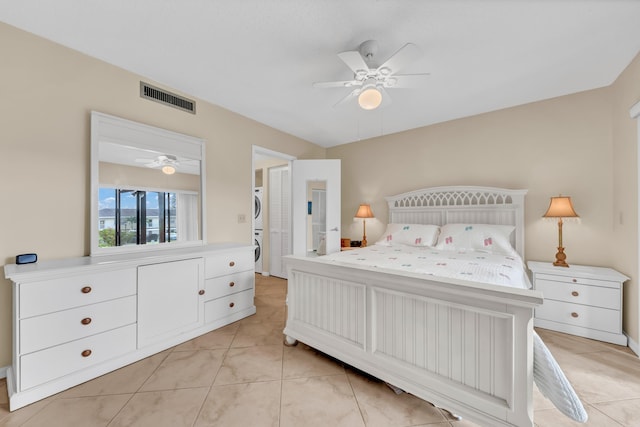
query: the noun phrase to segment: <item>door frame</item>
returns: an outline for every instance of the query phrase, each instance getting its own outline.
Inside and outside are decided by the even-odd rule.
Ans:
[[[255,169],[257,161],[260,157],[266,157],[286,160],[290,171],[292,168],[292,161],[298,159],[294,156],[273,150],[253,144],[252,149],[251,174],[251,196],[250,206],[253,206],[254,202],[254,197],[256,185],[255,178]],[[270,238],[269,233],[263,232],[263,243],[262,250],[263,260],[263,267],[262,276],[269,276],[270,264],[271,260],[270,257]],[[253,242],[255,230],[255,216],[252,209],[252,217],[250,241]],[[292,221],[290,221],[289,228],[289,247],[292,248]],[[265,208],[268,210],[268,205],[263,204],[263,213]],[[268,219],[271,215],[266,215]],[[291,211],[291,203],[289,208]],[[268,242],[268,246],[264,244]],[[265,247],[269,249],[265,251]],[[291,219],[291,212],[289,212],[290,216]],[[265,229],[263,225],[263,231]]]

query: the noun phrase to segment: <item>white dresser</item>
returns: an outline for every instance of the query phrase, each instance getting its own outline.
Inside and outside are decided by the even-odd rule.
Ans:
[[[543,293],[544,303],[535,309],[534,326],[627,346],[627,339],[622,330],[622,286],[628,277],[612,269],[608,268],[573,265],[569,267],[556,267],[550,262],[535,262],[531,261],[526,264],[533,274],[532,279],[533,287]]]
[[[87,257],[5,266],[5,276],[13,282],[13,362],[7,374],[10,410],[14,410],[51,395],[255,313],[254,296],[254,246],[238,244],[217,244],[197,247],[113,256]]]

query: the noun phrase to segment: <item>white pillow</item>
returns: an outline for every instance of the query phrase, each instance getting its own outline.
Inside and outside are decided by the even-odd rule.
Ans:
[[[510,236],[516,227],[507,225],[473,224],[447,224],[442,227],[436,248],[442,250],[461,251],[463,252],[474,251],[505,254],[512,255],[516,253],[510,242]]]
[[[385,232],[382,236],[376,243],[376,245],[390,246],[400,244],[415,246],[433,246],[436,242],[440,231],[440,227],[435,225],[413,224],[388,224]]]

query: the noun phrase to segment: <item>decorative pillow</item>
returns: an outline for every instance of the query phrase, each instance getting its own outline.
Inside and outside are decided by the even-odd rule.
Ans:
[[[447,224],[442,227],[436,248],[442,250],[463,251],[461,252],[475,251],[506,254],[511,255],[516,253],[510,242],[510,236],[516,227],[507,225],[473,224]]]
[[[433,246],[436,242],[440,231],[440,227],[435,225],[413,224],[388,224],[385,232],[382,236],[376,243],[376,245],[390,246],[400,244],[415,246]]]

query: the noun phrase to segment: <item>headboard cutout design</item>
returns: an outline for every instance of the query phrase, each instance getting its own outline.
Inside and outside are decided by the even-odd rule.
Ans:
[[[421,189],[386,198],[389,208],[389,223],[407,223],[443,225],[449,223],[476,223],[506,225],[512,225],[516,227],[512,237],[512,245],[524,260],[524,200],[527,190],[516,190],[488,187],[466,186],[448,186]]]

